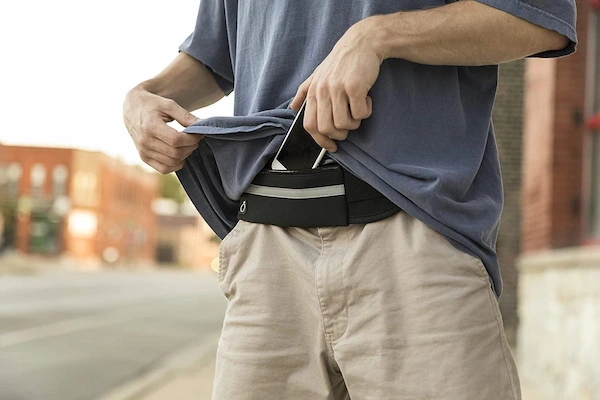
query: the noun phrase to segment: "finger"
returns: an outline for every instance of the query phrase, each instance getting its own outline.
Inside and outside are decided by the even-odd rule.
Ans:
[[[185,160],[181,162],[181,163],[174,167],[173,173],[174,172],[181,170],[185,165],[186,160],[185,162]]]
[[[290,104],[290,108],[296,111],[298,111],[302,105],[308,93],[309,88],[313,78],[312,75],[308,78],[300,85],[294,98]]]
[[[173,158],[161,153],[151,150],[146,150],[144,153],[144,157],[147,159],[151,159],[156,161],[161,164],[168,167],[174,167],[179,164],[182,160]]]
[[[189,146],[181,147],[173,147],[165,143],[158,139],[154,138],[154,140],[148,142],[143,148],[149,150],[151,150],[164,155],[171,158],[179,160],[179,161],[186,158],[198,148],[198,144]]]
[[[165,101],[166,109],[166,113],[177,122],[184,127],[187,127],[201,120],[192,114],[182,107],[176,102],[173,100],[169,99]]]
[[[192,134],[180,132],[175,129],[168,126],[162,120],[160,122],[152,125],[149,130],[155,137],[172,147],[185,147],[195,145],[199,143],[203,139],[204,135]]]
[[[356,120],[352,117],[348,102],[347,96],[343,93],[339,93],[336,98],[332,103],[333,111],[333,115],[334,125],[336,129],[348,131],[357,129],[360,125],[360,120]]]
[[[311,135],[317,144],[321,147],[326,149],[327,151],[332,153],[337,151],[337,145],[334,140],[327,136],[319,133],[318,133],[314,135]]]
[[[331,139],[326,136],[322,135],[318,132],[316,107],[317,107],[315,99],[309,95],[305,108],[304,125],[305,130],[310,133],[312,137],[319,146],[325,149],[330,152],[334,152],[337,150],[337,146],[335,142]]]
[[[198,148],[197,144],[195,145],[177,148],[172,147],[158,139],[154,138],[149,138],[151,139],[141,140],[136,146],[141,157],[145,156],[148,157],[148,154],[153,153],[152,154],[156,153],[161,155],[165,158],[159,159],[163,164],[174,165],[172,162],[168,162],[169,159],[173,159],[178,163],[186,159]],[[149,158],[155,158],[154,156]]]
[[[347,131],[343,130],[339,130],[335,128],[334,124],[333,117],[332,105],[328,97],[325,99],[319,99],[317,107],[317,120],[318,132],[321,134],[334,139],[343,140],[347,137]]]
[[[371,115],[372,107],[370,100],[369,102],[370,97],[368,96],[363,97],[354,95],[349,93],[350,106],[351,112],[353,119],[358,120],[362,120],[367,118]]]
[[[175,166],[168,166],[161,163],[153,159],[147,159],[142,161],[146,162],[145,163],[154,169],[158,172],[162,174],[167,174],[176,171],[180,170],[185,165],[185,161],[184,161],[180,163]]]

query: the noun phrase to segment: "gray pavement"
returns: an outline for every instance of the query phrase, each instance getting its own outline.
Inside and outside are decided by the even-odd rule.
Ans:
[[[201,363],[211,364],[222,324],[226,301],[219,291],[214,272],[199,273],[148,270],[140,271],[90,272],[54,271],[49,273],[39,272],[26,275],[0,274],[0,400],[81,400],[98,399],[116,393],[132,382],[142,382],[141,378],[155,376],[157,371],[163,371],[163,375],[151,382],[146,379],[145,392],[180,367],[182,357],[188,354],[190,368],[203,369]]]
[[[209,400],[212,395],[212,388],[214,376],[215,359],[217,344],[220,334],[220,333],[208,337],[194,345],[185,348],[167,358],[153,369],[119,387],[97,400],[167,400],[171,399],[184,400]]]

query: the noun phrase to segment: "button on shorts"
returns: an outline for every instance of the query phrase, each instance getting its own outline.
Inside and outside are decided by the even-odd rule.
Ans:
[[[504,333],[501,314],[486,271],[480,260],[453,247],[446,238],[404,211],[377,222],[339,227],[289,228],[240,221],[220,244],[218,284],[228,303],[217,352],[212,400],[392,400],[521,400],[517,369]]]

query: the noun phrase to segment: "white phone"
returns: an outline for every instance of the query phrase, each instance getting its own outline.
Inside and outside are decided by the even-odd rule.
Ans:
[[[325,155],[326,149],[320,147],[303,127],[304,113],[306,103],[306,99],[297,114],[284,140],[271,164],[271,169],[278,170],[299,170],[311,168],[317,168]]]

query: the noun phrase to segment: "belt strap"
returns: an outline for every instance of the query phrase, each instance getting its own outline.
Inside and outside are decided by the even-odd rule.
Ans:
[[[350,224],[373,222],[395,214],[401,209],[371,186],[348,171],[338,164],[329,164],[315,169],[298,171],[283,171],[266,169],[260,172],[241,196],[238,218],[246,221],[283,226],[309,227],[328,226],[346,226]]]

